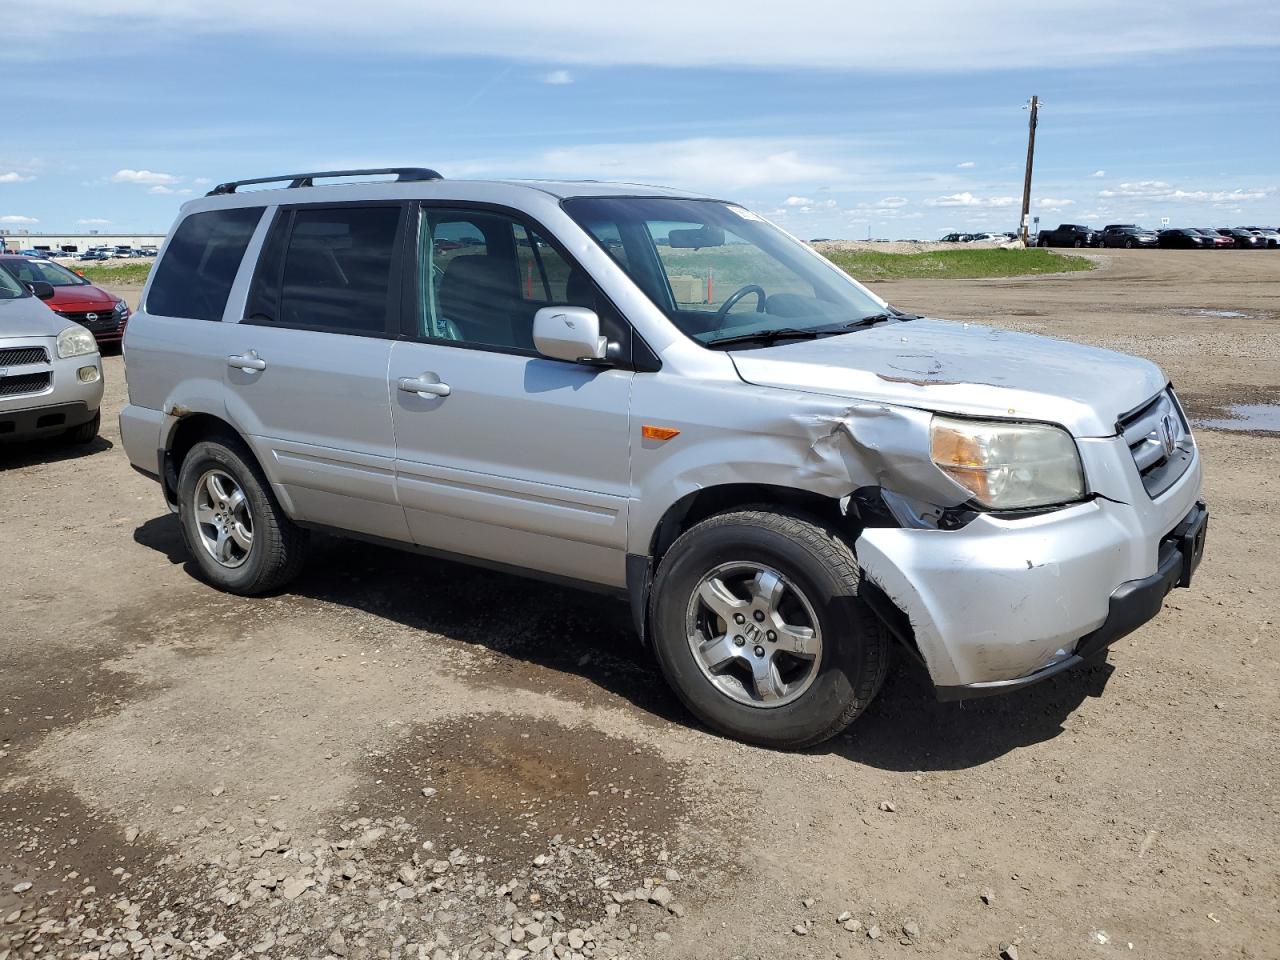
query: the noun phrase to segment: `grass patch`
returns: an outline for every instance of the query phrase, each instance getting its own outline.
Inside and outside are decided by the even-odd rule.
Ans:
[[[871,251],[832,251],[824,254],[835,264],[859,280],[868,281],[905,279],[968,279],[1017,276],[1090,270],[1096,265],[1086,258],[1033,248],[1025,250],[983,249],[904,254]],[[109,265],[88,263],[71,265],[94,284],[132,286],[143,286],[153,265],[149,260]],[[716,283],[722,285],[733,279],[730,263],[716,263]]]
[[[989,249],[955,250],[907,254],[885,253],[874,251],[832,251],[824,254],[835,264],[857,279],[864,281],[907,279],[959,279],[1005,277],[1090,270],[1096,265],[1085,257],[1057,254],[1045,249],[1033,248],[1022,250]]]
[[[144,285],[152,266],[151,260],[110,265],[101,265],[90,262],[70,264],[72,270],[78,271],[93,284],[139,286]]]

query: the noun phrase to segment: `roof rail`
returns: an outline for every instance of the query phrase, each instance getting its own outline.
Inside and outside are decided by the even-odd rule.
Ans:
[[[314,186],[314,178],[325,178],[391,174],[397,175],[397,182],[429,181],[443,179],[442,175],[436,171],[428,168],[406,167],[395,167],[312,172],[230,181],[217,185],[205,195],[212,196],[234,194],[240,186],[289,181],[288,189]]]

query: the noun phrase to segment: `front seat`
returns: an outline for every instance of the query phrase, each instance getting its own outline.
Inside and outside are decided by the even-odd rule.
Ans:
[[[462,340],[499,346],[533,348],[531,324],[528,306],[520,294],[518,274],[513,260],[485,254],[455,256],[445,267],[439,290],[439,308],[443,319],[454,324]]]

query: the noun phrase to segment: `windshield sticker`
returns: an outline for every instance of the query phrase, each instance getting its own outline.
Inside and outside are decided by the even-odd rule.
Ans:
[[[763,218],[751,211],[745,208],[734,205],[727,205],[727,209],[734,213],[744,220],[763,222]]]

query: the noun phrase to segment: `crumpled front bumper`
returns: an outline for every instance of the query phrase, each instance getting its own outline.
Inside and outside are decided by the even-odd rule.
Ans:
[[[1202,482],[1199,454],[1175,484],[1153,501],[1143,488],[1126,446],[1116,438],[1079,441],[1087,472],[1098,479],[1108,495],[1042,515],[1010,519],[984,513],[959,530],[866,528],[854,544],[863,574],[906,617],[915,644],[942,698],[977,696],[1020,687],[1060,672],[1138,626],[1159,611],[1175,563],[1180,581],[1183,561],[1170,555],[1175,532],[1196,511]]]

